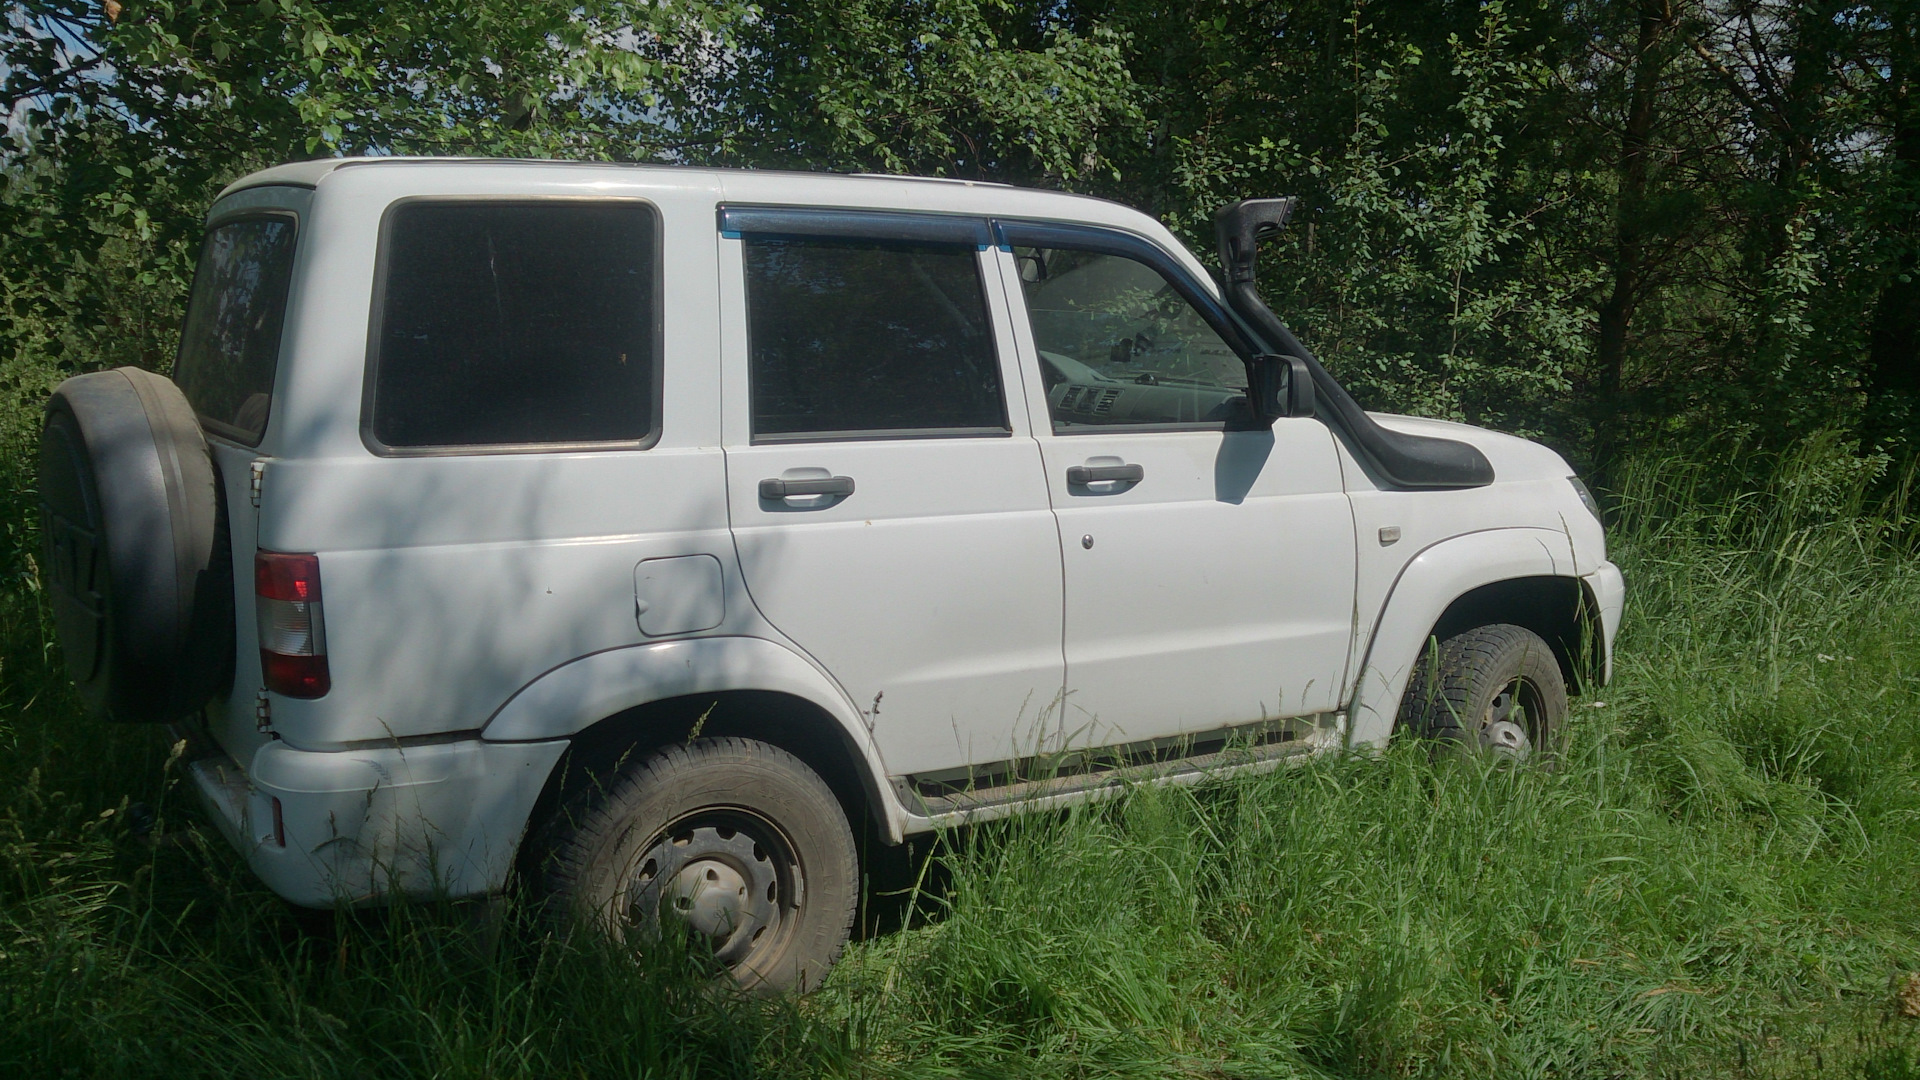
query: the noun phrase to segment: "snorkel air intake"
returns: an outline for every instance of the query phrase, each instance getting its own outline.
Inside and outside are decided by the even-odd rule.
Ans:
[[[1316,415],[1343,434],[1368,468],[1395,488],[1452,489],[1486,486],[1495,480],[1492,466],[1476,446],[1453,440],[1407,434],[1384,428],[1362,409],[1265,304],[1257,291],[1257,243],[1280,232],[1298,201],[1292,197],[1242,200],[1221,208],[1215,216],[1225,295],[1230,305],[1268,345],[1283,354],[1303,358],[1312,375]]]

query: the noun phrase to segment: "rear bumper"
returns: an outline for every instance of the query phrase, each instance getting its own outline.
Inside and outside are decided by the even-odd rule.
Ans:
[[[297,750],[278,740],[260,747],[245,769],[221,753],[196,760],[187,768],[217,824],[267,886],[289,902],[312,907],[366,902],[394,895],[459,898],[495,892],[504,885],[535,802],[567,742],[499,743],[465,740],[445,743],[325,752]]]
[[[1599,611],[1603,638],[1601,685],[1611,681],[1613,668],[1613,644],[1622,619],[1625,587],[1623,574],[1617,566],[1610,562],[1603,562],[1599,568],[1583,578]]]

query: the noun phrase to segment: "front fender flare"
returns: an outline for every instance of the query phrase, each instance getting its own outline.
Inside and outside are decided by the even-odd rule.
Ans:
[[[1514,578],[1554,576],[1578,579],[1572,543],[1565,533],[1535,528],[1504,528],[1455,536],[1424,549],[1403,567],[1386,599],[1357,678],[1350,707],[1349,746],[1384,748],[1392,733],[1402,697],[1431,632],[1453,601],[1474,588]]]
[[[860,715],[834,683],[812,663],[786,647],[759,637],[721,636],[636,645],[590,654],[554,668],[516,692],[485,724],[480,735],[488,741],[537,741],[571,737],[603,719],[632,708],[673,697],[738,690],[767,691],[791,695],[819,707],[839,725],[856,755],[869,803],[895,843],[904,835],[906,812],[884,782],[885,766]]]

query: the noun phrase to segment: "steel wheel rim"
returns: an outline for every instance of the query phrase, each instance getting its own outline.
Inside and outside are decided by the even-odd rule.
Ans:
[[[791,938],[804,895],[804,880],[794,847],[782,831],[761,816],[737,808],[704,808],[683,816],[654,834],[631,865],[615,899],[614,912],[627,926],[647,932],[681,932],[691,941],[709,947],[716,961],[741,976],[768,970]]]
[[[1523,762],[1548,745],[1547,733],[1540,729],[1546,715],[1540,690],[1531,680],[1522,675],[1516,675],[1494,694],[1479,719],[1477,735],[1482,750],[1499,757]]]

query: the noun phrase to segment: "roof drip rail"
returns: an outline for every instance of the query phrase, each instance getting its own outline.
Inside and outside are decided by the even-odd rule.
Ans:
[[[1418,489],[1454,489],[1484,486],[1494,482],[1494,469],[1479,448],[1460,441],[1401,433],[1382,426],[1363,410],[1261,299],[1256,285],[1258,241],[1279,234],[1295,207],[1297,198],[1244,199],[1223,207],[1214,215],[1227,303],[1277,352],[1302,358],[1312,374],[1315,392],[1315,415],[1343,434],[1367,467],[1394,487]]]

